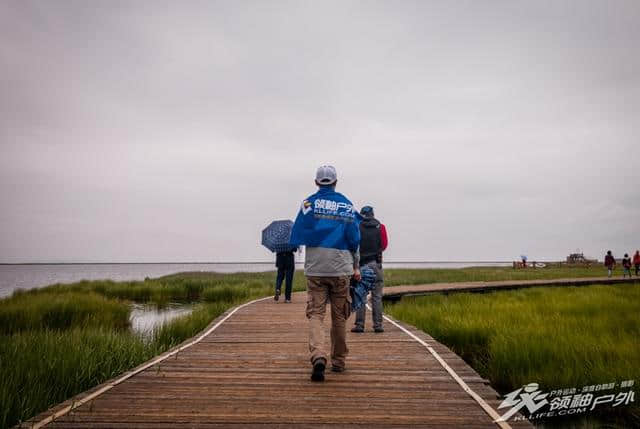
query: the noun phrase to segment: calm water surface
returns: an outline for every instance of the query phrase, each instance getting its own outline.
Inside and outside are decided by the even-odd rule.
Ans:
[[[142,334],[144,336],[149,336],[153,333],[153,329],[162,325],[176,318],[190,314],[195,306],[192,304],[173,303],[160,308],[152,304],[132,304],[132,310],[130,315],[131,329],[135,332]]]

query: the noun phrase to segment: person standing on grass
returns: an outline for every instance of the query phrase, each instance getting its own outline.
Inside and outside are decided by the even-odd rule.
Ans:
[[[622,258],[623,274],[623,279],[627,274],[631,279],[631,257],[630,259],[627,253],[626,254],[625,252],[623,260]]]
[[[278,302],[281,292],[281,288],[283,281],[286,277],[285,286],[285,303],[291,303],[292,284],[295,268],[295,260],[294,253],[297,249],[283,252],[277,252],[276,257],[276,262],[277,272],[275,293],[274,300]]]
[[[323,325],[327,303],[331,304],[331,354],[332,372],[344,372],[348,351],[346,340],[346,321],[351,314],[350,277],[360,280],[358,247],[360,243],[360,233],[359,228],[360,216],[346,197],[334,190],[338,181],[334,166],[324,165],[317,169],[315,183],[318,187],[318,191],[303,201],[291,232],[290,246],[298,246],[305,245],[305,274],[307,278],[307,301],[306,315],[309,320],[309,343],[310,359],[312,367],[311,381],[324,381],[324,372],[327,364],[328,352],[325,345],[325,331]]]
[[[608,271],[608,277],[611,277],[613,273],[613,269],[615,268],[616,262],[615,264],[615,259],[612,254],[611,250],[608,250],[606,255],[605,256],[604,264]]]
[[[384,332],[382,311],[383,313],[382,301],[384,278],[383,280],[382,257],[382,252],[388,247],[388,239],[385,225],[379,222],[374,216],[374,211],[372,206],[364,206],[360,212],[364,220],[360,224],[360,233],[361,237],[360,248],[360,268],[366,266],[372,269],[376,274],[376,281],[375,286],[371,293],[372,317],[374,332],[379,333]],[[355,325],[350,332],[359,333],[364,332],[365,321],[366,317],[366,305],[362,305],[356,313],[356,318]]]
[[[636,249],[636,253],[634,255],[633,259],[633,263],[635,267],[635,275],[638,276],[639,276],[640,270],[640,251]]]

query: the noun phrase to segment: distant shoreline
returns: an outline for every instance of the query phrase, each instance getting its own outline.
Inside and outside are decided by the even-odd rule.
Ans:
[[[9,262],[0,262],[0,265],[255,265],[274,264],[273,260],[267,261],[252,261],[246,262],[242,261],[236,262],[224,261],[226,262],[17,262],[13,263]],[[481,264],[509,264],[518,259],[498,261],[461,261],[457,260],[451,261],[443,261],[439,260],[435,261],[383,261],[387,264],[472,264],[476,263]],[[536,260],[536,262],[540,262],[549,263],[558,261]],[[304,262],[299,261],[295,264],[303,264]]]

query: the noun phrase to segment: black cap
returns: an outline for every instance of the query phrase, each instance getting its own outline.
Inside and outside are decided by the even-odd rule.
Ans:
[[[368,218],[373,218],[374,216],[374,212],[373,207],[369,206],[363,206],[360,211],[360,213],[363,217]]]

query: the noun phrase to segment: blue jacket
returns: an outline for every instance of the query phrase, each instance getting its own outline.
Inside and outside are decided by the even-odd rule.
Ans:
[[[359,224],[362,217],[355,209],[350,201],[343,195],[335,191],[333,186],[321,186],[318,191],[303,201],[294,224],[289,242],[291,246],[301,246],[330,248],[341,250],[357,251],[360,241],[360,235]]]

